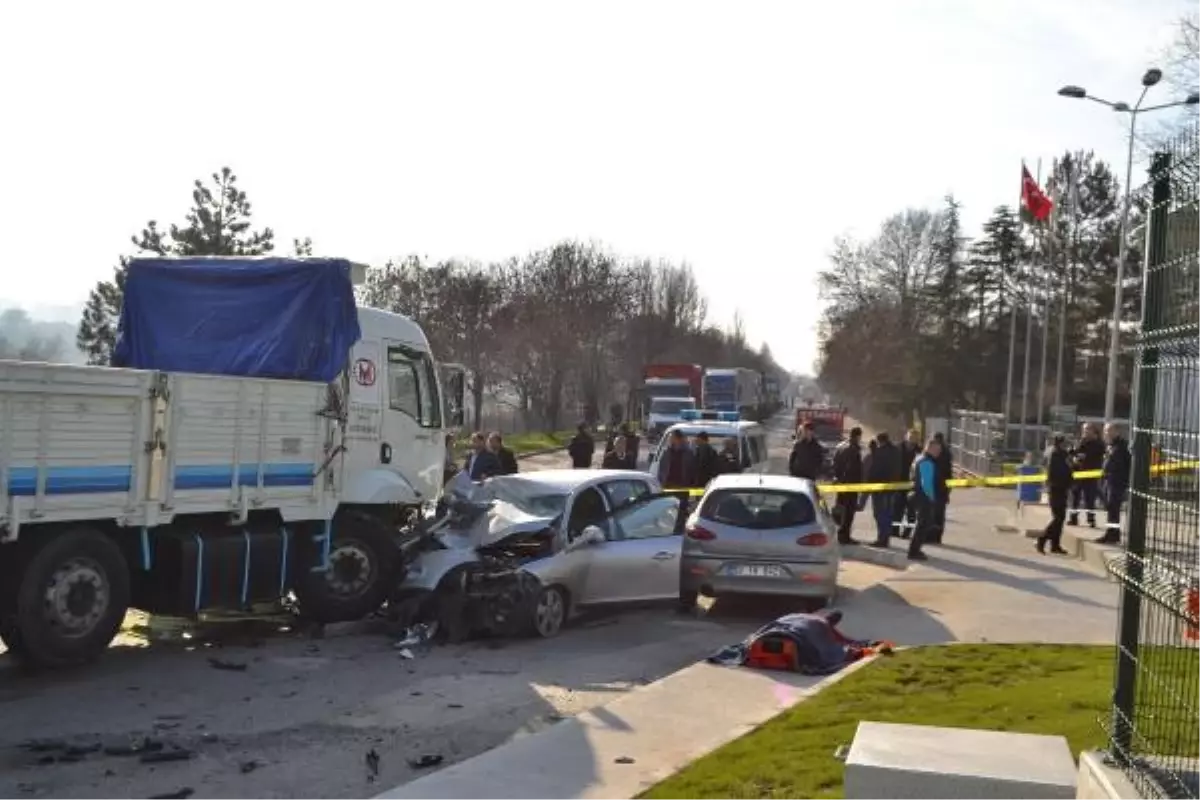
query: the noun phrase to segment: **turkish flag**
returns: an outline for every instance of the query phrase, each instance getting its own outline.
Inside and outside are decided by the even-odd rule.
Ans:
[[[1029,214],[1037,221],[1043,221],[1048,218],[1053,208],[1053,203],[1042,191],[1035,180],[1026,167],[1022,164],[1022,204]]]

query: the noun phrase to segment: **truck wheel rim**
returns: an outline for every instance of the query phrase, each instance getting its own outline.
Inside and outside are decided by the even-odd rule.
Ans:
[[[43,596],[43,615],[46,621],[62,635],[73,637],[85,636],[95,628],[108,609],[110,601],[110,591],[104,571],[92,560],[79,558],[69,561],[59,566],[47,582]]]
[[[330,589],[334,594],[344,597],[352,597],[363,593],[370,584],[373,570],[373,564],[370,553],[362,546],[353,542],[338,544],[330,553],[330,562],[326,577]]]
[[[549,589],[544,592],[539,599],[535,613],[535,621],[539,634],[545,636],[554,635],[562,625],[565,610],[561,594],[557,590]]]

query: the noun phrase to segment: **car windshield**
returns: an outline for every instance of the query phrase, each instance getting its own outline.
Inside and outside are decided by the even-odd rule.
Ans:
[[[665,398],[656,398],[652,400],[650,407],[650,412],[656,414],[675,415],[684,410],[694,409],[695,405],[693,401],[689,399]]]
[[[556,517],[564,511],[568,495],[565,491],[557,490],[553,487],[524,479],[507,477],[496,477],[487,482],[481,489],[482,498],[504,502],[531,516],[544,517]]]
[[[708,444],[720,453],[727,446],[726,442],[730,443],[733,453],[738,454],[737,437],[733,436],[726,436],[710,433]],[[690,445],[694,447],[697,443],[695,437],[695,433],[689,433],[685,432],[685,438]],[[664,439],[661,452],[665,453],[669,447],[670,441],[669,436]]]
[[[705,499],[699,515],[703,518],[722,524],[749,529],[764,530],[788,528],[811,524],[816,520],[816,513],[812,502],[806,495],[792,492],[747,488],[743,489],[714,490]]]

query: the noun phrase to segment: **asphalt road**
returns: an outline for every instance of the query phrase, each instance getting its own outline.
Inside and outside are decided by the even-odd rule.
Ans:
[[[609,700],[690,664],[787,610],[786,606],[723,602],[698,618],[680,618],[667,609],[647,609],[585,619],[552,641],[511,640],[436,647],[405,659],[387,635],[366,623],[329,628],[321,640],[293,633],[252,633],[249,639],[194,647],[155,644],[124,636],[105,659],[89,668],[38,677],[22,677],[0,660],[0,712],[7,723],[0,735],[0,796],[145,797],[188,787],[204,797],[366,797],[421,774],[407,760],[436,755],[447,765]],[[991,525],[1009,512],[1010,492],[957,492],[951,505],[945,547],[930,550],[931,562],[900,571],[846,560],[841,576],[845,630],[849,635],[911,644],[959,640],[1110,641],[1115,624],[1115,589],[1074,562],[1036,557],[1028,540],[991,534]],[[134,758],[88,753],[69,763],[38,763],[43,757],[19,746],[29,738],[64,738],[79,744],[122,744],[147,736],[192,750],[190,760],[147,765]],[[786,466],[788,424],[781,419],[772,430],[773,469]],[[524,470],[566,466],[565,453],[525,460]],[[215,668],[212,659],[246,666],[243,672]],[[868,538],[869,515],[863,515],[856,535]],[[378,775],[368,765],[370,753],[378,755]]]

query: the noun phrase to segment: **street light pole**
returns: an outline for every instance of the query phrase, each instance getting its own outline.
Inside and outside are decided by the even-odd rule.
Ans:
[[[1200,93],[1193,92],[1184,100],[1142,108],[1142,104],[1149,89],[1158,83],[1162,76],[1161,70],[1152,68],[1146,71],[1142,79],[1143,90],[1137,104],[1132,108],[1125,102],[1112,102],[1090,95],[1083,88],[1071,85],[1062,87],[1058,92],[1061,96],[1078,99],[1087,99],[1107,106],[1117,112],[1128,113],[1130,117],[1126,173],[1120,228],[1119,252],[1114,293],[1114,305],[1111,325],[1104,414],[1106,421],[1111,421],[1115,414],[1115,395],[1119,354],[1120,325],[1122,318],[1122,299],[1125,261],[1127,256],[1128,223],[1131,198],[1132,165],[1137,118],[1138,114],[1186,105],[1200,104]]]

